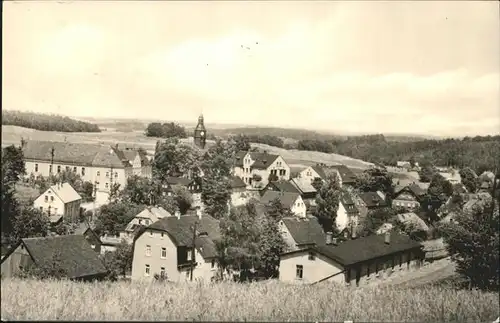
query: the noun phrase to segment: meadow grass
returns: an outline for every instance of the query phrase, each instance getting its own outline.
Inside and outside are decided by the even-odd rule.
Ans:
[[[349,320],[358,321],[451,322],[492,322],[499,314],[499,297],[497,293],[486,293],[478,291],[458,290],[449,287],[429,286],[414,288],[399,288],[386,286],[359,288],[350,290],[332,285],[300,286],[283,284],[275,281],[246,284],[229,283],[211,284],[196,283],[185,285],[162,283],[117,282],[83,283],[64,281],[44,281],[5,279],[1,285],[1,319],[14,320],[172,320],[205,321],[337,321]]]

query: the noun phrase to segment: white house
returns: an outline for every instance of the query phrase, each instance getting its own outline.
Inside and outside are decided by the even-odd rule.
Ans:
[[[289,166],[281,156],[264,152],[246,152],[242,151],[238,153],[237,152],[234,169],[234,175],[237,176],[243,180],[247,186],[247,188],[262,189],[268,184],[270,175],[274,176],[279,180],[289,180],[291,172]]]
[[[348,227],[355,229],[359,224],[359,212],[353,200],[350,195],[346,192],[342,192],[335,222],[338,230],[341,231]]]
[[[310,166],[300,172],[298,177],[302,179],[309,180],[311,184],[316,178],[321,178],[322,180],[326,180],[327,176],[323,168],[324,167],[318,166],[320,165],[316,165],[314,166]]]
[[[299,193],[274,191],[270,190],[267,190],[261,198],[260,201],[263,205],[266,205],[278,198],[283,207],[290,210],[294,214],[299,217],[306,217],[306,206],[304,202]]]
[[[37,198],[34,202],[34,207],[49,215],[51,222],[57,223],[62,218],[66,221],[74,222],[78,223],[79,219],[81,201],[81,197],[73,188],[69,183],[58,183],[53,185]]]
[[[161,207],[147,207],[138,214],[130,221],[122,232],[120,232],[120,238],[123,239],[129,243],[132,243],[135,235],[141,227],[147,226],[165,217],[174,216],[167,211]]]

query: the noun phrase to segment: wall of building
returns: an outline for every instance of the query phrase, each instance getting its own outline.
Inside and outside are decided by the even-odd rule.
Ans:
[[[322,255],[316,253],[314,260],[309,260],[309,253],[305,251],[303,252],[299,252],[289,255],[284,255],[281,257],[279,271],[279,280],[283,282],[298,284],[306,284],[313,283],[330,276],[331,275],[338,274],[329,280],[341,284],[345,284],[345,276],[341,273],[344,269],[341,265]],[[303,278],[301,279],[296,277],[296,265],[303,265]]]
[[[80,200],[76,200],[65,204],[64,209],[64,219],[67,221],[79,223],[80,208],[81,202],[81,198]]]
[[[320,177],[312,167],[307,167],[307,168],[300,172],[298,177],[300,178],[304,178],[308,180],[312,183],[313,182],[315,178]]]
[[[299,196],[296,201],[293,205],[291,209],[292,213],[300,217],[305,217],[306,215],[306,206],[304,202],[300,196]]]
[[[31,258],[28,253],[23,244],[20,244],[12,254],[10,254],[8,258],[3,259],[1,266],[1,274],[3,278],[8,278],[12,277],[21,272],[22,268],[26,268],[33,263]]]
[[[52,189],[48,189],[35,200],[33,205],[35,209],[39,209],[43,212],[48,212],[50,205],[50,215],[65,215],[65,206],[61,199],[54,193]],[[47,201],[44,200],[47,196]],[[79,213],[79,208],[78,211]]]
[[[416,208],[420,206],[420,204],[412,194],[405,192],[404,192],[400,194],[393,200],[392,205],[395,206],[409,208]]]
[[[236,189],[233,189],[231,195],[231,204],[234,206],[238,206],[246,204],[246,203],[255,195],[250,192],[249,192],[244,188],[240,188]]]

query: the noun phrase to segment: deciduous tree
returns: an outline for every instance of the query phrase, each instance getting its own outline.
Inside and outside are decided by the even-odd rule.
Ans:
[[[463,184],[470,193],[475,193],[477,189],[477,179],[478,177],[476,173],[469,167],[464,167],[466,168],[462,168],[459,172],[461,179],[462,184]]]
[[[339,179],[336,174],[330,174],[323,185],[320,189],[316,198],[316,202],[317,206],[315,211],[315,215],[322,226],[325,232],[331,231],[332,232],[336,232],[337,230],[334,224],[336,219],[338,209],[340,201],[340,193],[341,195]]]

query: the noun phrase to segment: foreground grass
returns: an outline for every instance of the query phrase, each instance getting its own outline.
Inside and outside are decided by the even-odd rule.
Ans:
[[[248,284],[227,283],[208,285],[195,284],[189,285],[126,282],[112,283],[78,283],[66,281],[39,281],[14,279],[1,281],[1,319],[14,320],[157,320],[220,321],[341,321],[345,320],[362,321],[428,321],[491,322],[497,318],[499,311],[498,294],[475,291],[458,291],[448,287],[432,287],[405,289],[390,287],[364,288],[348,290],[330,285],[294,286],[271,282]]]

